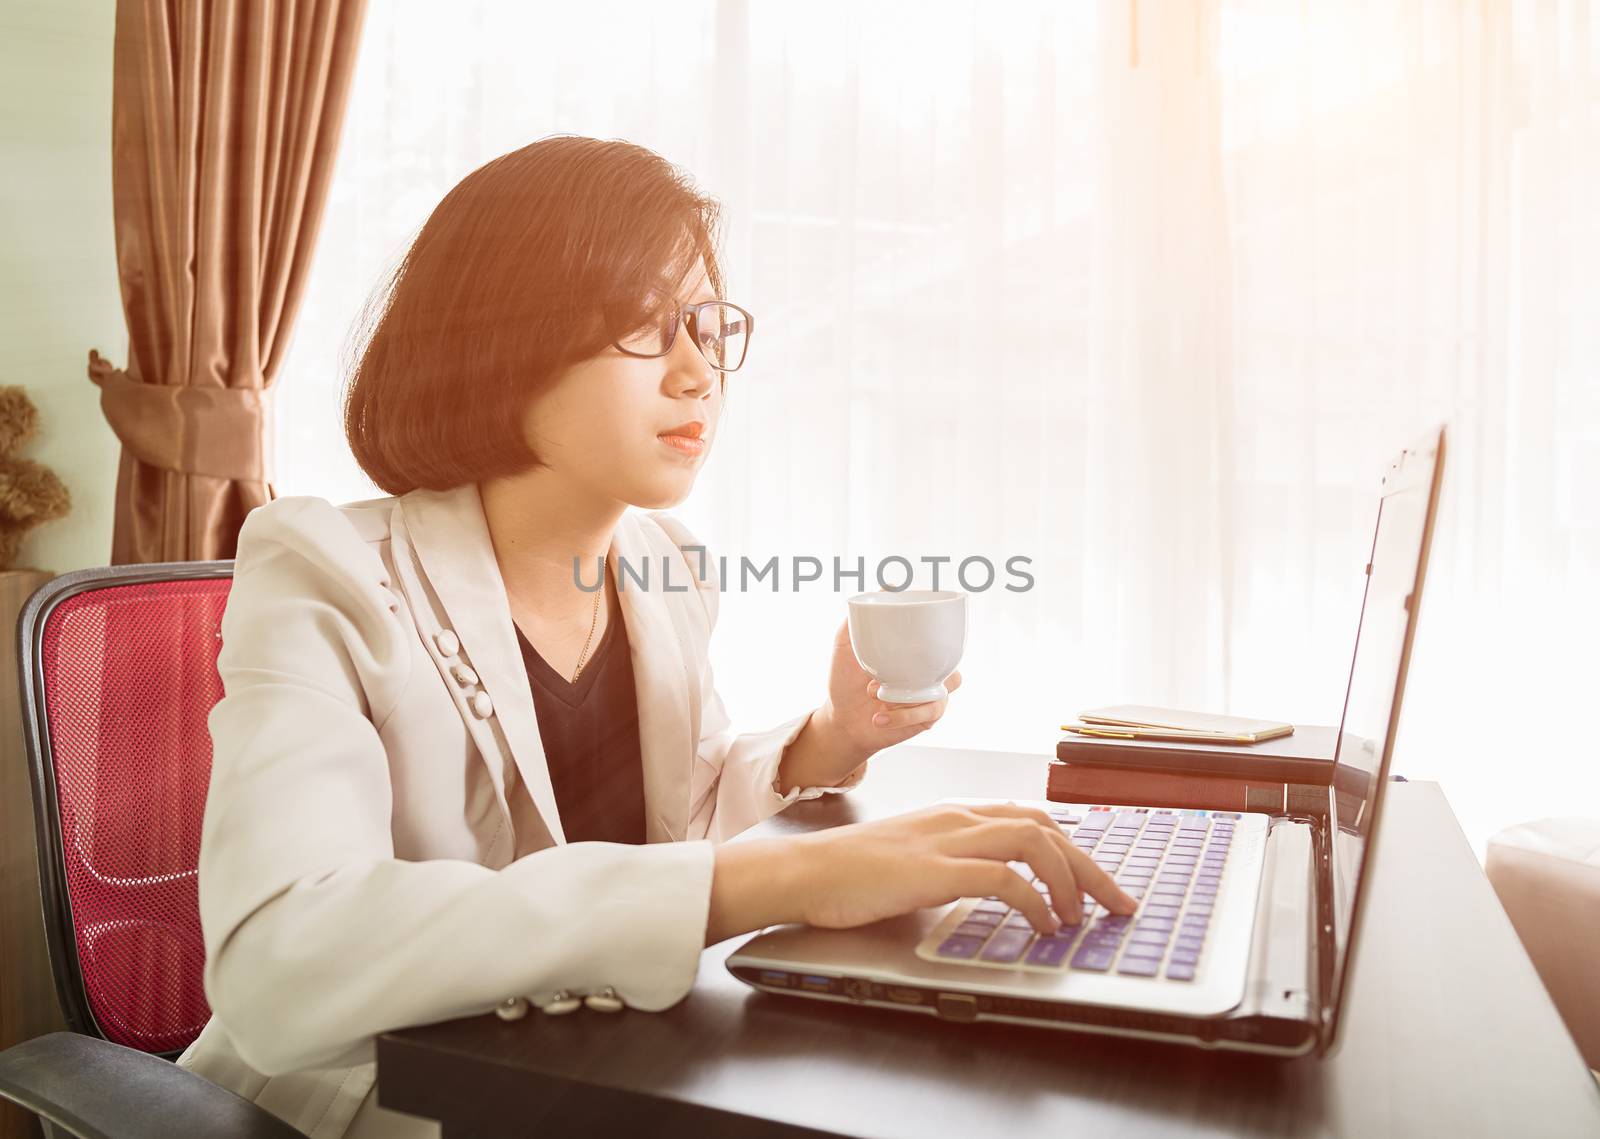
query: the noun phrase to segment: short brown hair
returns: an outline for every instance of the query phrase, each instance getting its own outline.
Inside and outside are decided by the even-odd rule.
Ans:
[[[613,338],[647,321],[649,288],[657,282],[678,290],[699,257],[704,257],[712,289],[722,297],[724,284],[716,255],[720,209],[676,167],[648,149],[624,141],[553,135],[493,160],[470,173],[437,205],[398,265],[368,303],[344,396],[344,428],[356,461],[375,483],[391,495],[421,488],[442,490],[534,467],[541,461],[521,434],[527,402],[563,369],[600,352]]]

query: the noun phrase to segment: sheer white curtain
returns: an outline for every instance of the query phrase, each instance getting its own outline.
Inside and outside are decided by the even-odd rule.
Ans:
[[[738,559],[927,557],[1031,557],[1032,590],[974,592],[964,689],[927,743],[1051,752],[1061,719],[1097,703],[1138,700],[1333,723],[1343,694],[1378,478],[1386,458],[1435,420],[1450,421],[1455,449],[1396,766],[1412,777],[1439,778],[1473,839],[1524,815],[1600,808],[1600,750],[1571,721],[1588,703],[1599,622],[1589,586],[1600,566],[1600,351],[1597,304],[1596,27],[1586,5],[1135,3],[758,4],[732,0],[531,10],[479,0],[452,8],[397,2],[372,12],[310,295],[278,395],[278,489],[342,499],[371,495],[340,440],[336,408],[342,342],[367,292],[447,188],[481,161],[555,131],[631,138],[679,162],[728,205],[731,295],[759,316],[752,361],[735,377],[718,449],[682,515],[716,551]],[[736,717],[755,726],[817,700],[844,597],[826,579],[792,592],[786,569],[782,592],[727,593],[714,653],[720,688]]]
[[[1516,818],[1563,813],[1600,814],[1600,748],[1582,722],[1594,698],[1600,556],[1600,195],[1599,22],[1586,3],[1275,4],[1229,3],[1221,10],[1222,144],[1233,267],[1232,410],[1236,446],[1228,477],[1235,516],[1233,695],[1255,707],[1293,707],[1297,694],[1336,686],[1355,598],[1340,595],[1364,553],[1350,544],[1351,525],[1370,526],[1370,476],[1404,427],[1444,418],[1453,428],[1445,496],[1397,751],[1399,771],[1440,780],[1474,841]],[[1314,690],[1279,672],[1273,647],[1315,646],[1330,668]]]

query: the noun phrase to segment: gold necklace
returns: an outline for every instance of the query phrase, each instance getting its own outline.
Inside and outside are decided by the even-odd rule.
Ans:
[[[575,683],[584,665],[594,634],[597,623],[600,601],[605,592],[606,582],[606,558],[603,554],[601,566],[602,570],[600,584],[596,594],[589,633],[579,657],[575,670],[569,683]]]

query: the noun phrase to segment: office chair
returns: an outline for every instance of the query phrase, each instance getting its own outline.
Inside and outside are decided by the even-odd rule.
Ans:
[[[170,1062],[198,1035],[211,1014],[203,990],[204,947],[198,912],[197,871],[201,826],[212,757],[207,715],[223,693],[216,667],[221,619],[232,579],[231,561],[94,568],[68,573],[33,593],[18,620],[18,643],[23,725],[32,791],[46,942],[58,999],[70,1031],[40,1036],[0,1052],[0,1095],[39,1116],[48,1136],[65,1134],[87,1139],[141,1139],[182,1135],[293,1139],[301,1133],[254,1104]]]

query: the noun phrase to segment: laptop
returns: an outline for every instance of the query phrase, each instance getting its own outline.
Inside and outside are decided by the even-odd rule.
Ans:
[[[1140,899],[1132,917],[1114,916],[1086,895],[1084,921],[1044,937],[1001,900],[972,898],[847,930],[824,930],[802,925],[775,926],[744,943],[726,962],[734,976],[759,990],[813,999],[895,1009],[957,1021],[1029,1024],[1287,1056],[1331,1054],[1337,1046],[1339,1017],[1350,979],[1416,624],[1443,473],[1445,430],[1441,427],[1394,460],[1385,474],[1327,799],[1298,814],[1184,810],[1148,804],[1038,802],[1068,837]],[[1026,863],[1011,863],[1026,879],[1035,879]]]

